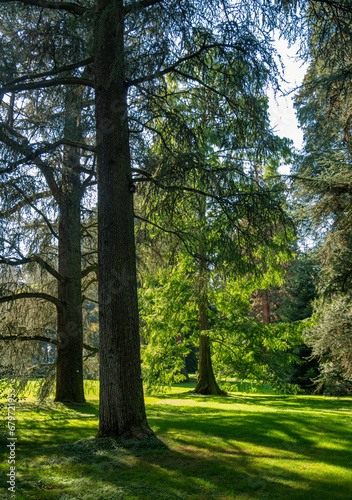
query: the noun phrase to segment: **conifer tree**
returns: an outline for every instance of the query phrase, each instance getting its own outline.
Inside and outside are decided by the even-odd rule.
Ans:
[[[259,54],[268,73],[272,64],[266,27],[258,24],[258,19],[266,19],[259,3],[237,2],[210,0],[203,2],[188,0],[179,1],[143,0],[136,1],[106,0],[71,2],[24,0],[3,0],[3,4],[20,5],[32,12],[38,12],[38,31],[42,26],[41,10],[71,26],[71,35],[68,40],[48,36],[49,46],[45,52],[51,56],[37,73],[18,76],[21,80],[6,82],[1,91],[6,93],[71,84],[92,86],[91,79],[77,69],[85,67],[94,74],[96,142],[98,179],[98,201],[100,352],[100,436],[113,435],[126,435],[141,438],[152,433],[146,422],[140,366],[133,201],[135,160],[132,133],[139,132],[132,124],[141,122],[142,131],[148,130],[151,96],[163,94],[166,75],[179,75],[191,85],[207,88],[217,95],[218,85],[215,76],[226,79],[232,72],[232,51],[250,60],[254,52]],[[56,62],[57,53],[67,53],[66,64]],[[215,50],[219,54],[215,65],[207,55]],[[209,86],[205,73],[214,77],[215,85]],[[239,80],[245,77],[246,67],[238,73]],[[137,175],[147,179],[150,174],[138,171]],[[248,207],[253,199],[250,193],[248,200]]]

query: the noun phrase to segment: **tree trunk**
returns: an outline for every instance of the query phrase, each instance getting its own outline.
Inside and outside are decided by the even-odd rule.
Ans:
[[[77,169],[80,160],[79,149],[65,145],[59,205],[59,241],[58,245],[59,261],[59,272],[63,278],[63,282],[59,282],[58,289],[58,297],[63,305],[58,309],[57,326],[58,337],[62,344],[57,351],[56,376],[56,392],[55,401],[66,402],[85,402],[83,383],[83,336],[82,313],[81,280],[81,233],[80,216],[81,190],[80,177]],[[79,121],[81,109],[78,92],[68,89],[66,97],[65,137],[75,140],[80,140]]]
[[[61,208],[59,227],[59,271],[65,281],[58,284],[58,297],[63,305],[58,309],[57,328],[58,337],[62,344],[57,350],[56,375],[56,392],[55,401],[68,402],[84,402],[83,375],[83,338],[82,315],[81,282],[80,224],[80,200],[67,200]]]
[[[263,323],[265,324],[269,324],[271,323],[270,310],[270,303],[269,290],[262,290],[262,299],[263,319]]]
[[[199,287],[199,303],[198,307],[199,315],[199,329],[200,333],[199,338],[199,357],[198,374],[196,387],[193,392],[198,394],[207,395],[224,395],[226,393],[220,389],[216,381],[212,366],[210,343],[209,337],[201,333],[209,330],[208,308],[207,287],[207,280],[206,263],[204,255],[204,248],[200,247],[200,264]],[[205,208],[202,207],[200,218],[205,216]]]
[[[208,330],[208,322],[207,305],[202,302],[199,307],[199,326],[200,330],[199,341],[199,361],[197,382],[196,387],[193,392],[198,394],[207,395],[224,395],[226,393],[220,389],[216,381],[212,367],[210,343],[208,335],[204,335],[200,332]]]
[[[97,0],[97,16],[95,36],[95,74],[98,184],[98,249],[99,271],[100,387],[100,416],[98,437],[109,436],[123,436],[141,439],[154,434],[147,424],[144,402],[141,369],[135,250],[133,197],[131,186],[131,173],[127,109],[127,90],[124,83],[124,13],[123,0]]]

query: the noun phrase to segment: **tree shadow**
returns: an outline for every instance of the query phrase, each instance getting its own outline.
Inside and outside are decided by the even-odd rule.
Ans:
[[[40,410],[39,417],[43,418],[39,430],[46,435],[36,442],[35,432],[21,443],[22,453],[36,464],[37,460],[50,471],[63,470],[65,486],[56,489],[50,481],[46,483],[52,490],[37,490],[35,481],[41,480],[41,468],[30,469],[30,481],[24,472],[18,487],[32,498],[54,498],[64,492],[68,498],[91,498],[97,500],[101,498],[228,499],[239,498],[262,499],[351,499],[352,476],[346,469],[352,462],[352,428],[338,418],[352,408],[352,400],[335,401],[311,397],[257,396],[231,397],[231,404],[238,403],[238,407],[230,408],[227,402],[228,398],[183,396],[173,394],[153,398],[153,404],[148,405],[148,418],[152,427],[167,447],[161,448],[150,446],[125,446],[111,438],[93,439],[97,426],[97,406],[89,403],[83,407],[62,405],[61,423],[58,410],[49,417],[50,408]],[[23,433],[30,431],[32,423],[24,421]],[[82,484],[91,489],[91,493],[81,493]],[[217,405],[208,406],[210,400]],[[319,467],[325,471],[319,474]],[[58,435],[60,424],[62,432]]]

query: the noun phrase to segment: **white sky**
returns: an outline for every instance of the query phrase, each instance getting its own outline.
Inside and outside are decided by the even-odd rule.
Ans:
[[[303,141],[303,136],[302,132],[298,127],[298,122],[293,105],[294,90],[301,85],[304,76],[308,66],[304,64],[297,58],[297,45],[289,48],[287,42],[283,40],[279,40],[275,44],[280,55],[284,67],[283,76],[287,83],[282,83],[282,88],[285,93],[292,92],[285,96],[278,92],[275,97],[273,91],[269,91],[269,110],[272,127],[275,127],[275,133],[281,137],[286,137],[293,140],[295,148],[298,150],[302,147]]]

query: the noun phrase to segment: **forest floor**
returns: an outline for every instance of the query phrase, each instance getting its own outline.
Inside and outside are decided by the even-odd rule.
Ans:
[[[264,394],[232,393],[225,397],[198,396],[186,392],[186,384],[171,389],[170,393],[146,398],[148,421],[165,448],[155,439],[141,447],[131,443],[126,447],[111,439],[93,440],[98,428],[98,386],[91,382],[87,391],[87,403],[82,405],[68,405],[51,403],[39,404],[30,399],[19,401],[16,408],[15,450],[15,485],[16,496],[7,492],[10,469],[11,440],[9,434],[6,405],[0,410],[3,414],[0,445],[1,465],[0,498],[77,500],[156,499],[263,499],[352,500],[352,399],[315,396],[287,396]]]

